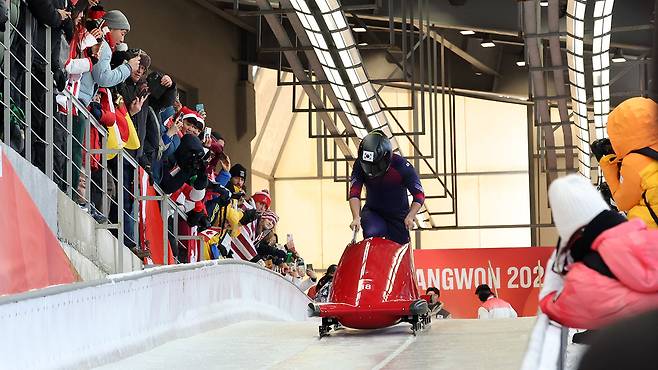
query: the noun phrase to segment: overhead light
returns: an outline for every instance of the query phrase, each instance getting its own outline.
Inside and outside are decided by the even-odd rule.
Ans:
[[[360,27],[354,27],[353,26],[352,31],[358,33],[362,33],[366,32],[366,28],[362,27],[358,26]]]
[[[484,48],[488,48],[495,47],[495,43],[492,41],[491,37],[487,35],[483,40],[482,39],[481,46]]]
[[[459,32],[463,35],[474,35],[475,33],[475,31],[471,30],[462,30]]]
[[[525,67],[526,65],[526,64],[525,60],[518,60],[517,62],[516,60],[516,65],[520,67]]]
[[[549,5],[549,1],[540,1],[539,3],[541,7],[548,7]]]
[[[613,55],[611,59],[613,63],[622,63],[627,61],[627,60],[624,56],[622,50],[619,48],[617,48]]]
[[[482,76],[483,74],[483,72],[476,70],[475,73],[476,76]]]
[[[366,42],[362,42],[357,45],[359,46],[366,46],[369,44]]]

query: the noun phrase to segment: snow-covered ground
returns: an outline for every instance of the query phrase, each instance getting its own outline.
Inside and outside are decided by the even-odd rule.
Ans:
[[[318,319],[301,322],[244,321],[185,338],[177,339],[147,351],[105,366],[102,369],[288,369],[459,369],[506,370],[519,369],[534,318],[522,318],[505,320],[435,320],[430,327],[416,336],[411,335],[409,324],[402,324],[391,328],[369,331],[344,329],[322,339],[318,338]]]

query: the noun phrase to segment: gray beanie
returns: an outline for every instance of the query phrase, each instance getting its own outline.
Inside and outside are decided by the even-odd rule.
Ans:
[[[129,22],[127,18],[121,11],[117,10],[113,10],[106,12],[105,17],[103,17],[105,21],[105,25],[111,29],[118,29],[130,31],[130,26]]]

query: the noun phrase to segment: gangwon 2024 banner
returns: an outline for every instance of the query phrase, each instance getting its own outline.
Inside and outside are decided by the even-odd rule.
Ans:
[[[480,302],[475,294],[476,287],[481,284],[488,284],[497,295],[511,304],[520,316],[535,316],[537,311],[538,294],[547,268],[546,263],[554,249],[545,247],[531,247],[527,248],[488,248],[425,250],[415,250],[414,255],[417,283],[422,294],[429,287],[437,287],[441,292],[441,299],[447,310],[451,312],[454,318],[476,318]]]

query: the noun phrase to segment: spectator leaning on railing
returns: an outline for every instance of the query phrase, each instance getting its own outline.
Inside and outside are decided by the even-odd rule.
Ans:
[[[25,62],[26,41],[22,36],[14,37],[14,32],[10,27],[7,31],[12,33],[11,37],[11,52],[15,58],[10,58],[10,78],[13,83],[10,94],[13,105],[11,118],[16,122],[6,122],[12,125],[10,144],[21,153],[24,149],[23,144],[24,136],[23,129],[18,127],[23,125],[23,117],[17,117],[16,113],[24,113],[26,109],[31,109],[31,129],[36,135],[31,136],[31,151],[32,161],[41,171],[45,171],[46,155],[45,151],[46,115],[53,114],[45,109],[47,91],[51,87],[46,85],[46,71],[48,67],[44,58],[50,53],[51,61],[50,71],[55,72],[55,76],[59,82],[58,88],[63,89],[61,82],[64,80],[59,60],[60,43],[62,32],[62,27],[66,22],[70,22],[70,13],[65,10],[65,2],[61,0],[33,0],[25,2],[21,1],[18,10],[19,17],[17,27],[18,33],[25,34],[26,21],[28,17],[34,16],[37,21],[32,23],[32,45],[39,54],[32,52],[32,60]],[[25,90],[25,76],[27,72],[24,66],[30,66],[32,78],[31,87],[31,106],[28,106],[24,96]],[[46,50],[46,26],[51,27],[51,50]],[[62,135],[58,132],[53,132],[56,143],[61,145]],[[55,165],[61,167],[64,162],[57,156]],[[16,9],[11,2],[10,7]]]
[[[126,34],[130,31],[131,27],[125,15],[118,10],[111,10],[103,15],[104,25],[102,30],[104,35],[97,56],[98,60],[89,72],[81,73],[78,98],[86,107],[90,104],[95,94],[96,86],[103,88],[115,87],[130,77],[132,71],[139,69],[140,57],[136,56],[114,68],[111,67],[112,54],[117,44],[123,42]],[[74,135],[78,141],[83,142],[85,129],[89,122],[83,115],[76,115],[74,121]],[[79,145],[74,147],[73,154],[73,162],[79,166],[82,161],[82,149]],[[79,173],[74,170],[73,182],[72,186],[76,187],[79,180]]]
[[[124,184],[116,184],[108,177],[107,195],[111,198],[109,215],[100,215],[92,205],[88,211],[99,222],[117,223],[120,217],[124,222],[125,244],[142,258],[138,240],[131,240],[136,220],[132,219],[134,199],[133,168],[127,160],[118,164],[116,152],[107,155],[108,167],[101,169],[102,155],[89,152],[92,181],[81,181],[79,169],[84,169],[82,145],[89,120],[76,108],[69,109],[68,94],[61,93],[64,89],[88,109],[91,116],[108,129],[107,149],[125,150],[136,159],[152,181],[160,185],[187,212],[187,220],[176,219],[166,223],[171,232],[175,221],[180,223],[179,235],[191,235],[210,226],[238,240],[241,232],[251,230],[248,241],[265,258],[275,258],[280,268],[287,270],[300,282],[304,267],[285,265],[286,256],[293,264],[302,261],[292,243],[279,248],[273,229],[279,217],[270,209],[272,199],[266,190],[254,193],[253,200],[245,196],[247,169],[239,164],[233,165],[224,150],[224,141],[220,134],[205,129],[206,111],[201,108],[196,112],[182,105],[176,91],[176,86],[171,76],[157,72],[149,73],[150,57],[142,50],[128,48],[124,40],[131,27],[128,18],[119,10],[105,11],[96,0],[71,4],[65,0],[26,0],[11,14],[20,14],[17,29],[24,30],[29,9],[36,18],[32,32],[35,49],[45,56],[49,51],[52,57],[51,70],[60,93],[55,97],[55,124],[53,134],[54,145],[59,149],[54,151],[54,171],[62,178],[66,178],[64,171],[66,144],[66,119],[69,114],[73,122],[73,140],[71,160],[74,164],[71,187],[79,192],[78,203],[89,202],[99,209],[104,198],[99,185],[102,181],[102,170],[109,170],[116,179],[119,171],[123,171]],[[32,159],[39,168],[45,169],[45,117],[33,109],[45,111],[46,89],[38,87],[45,84],[47,64],[33,56],[31,73],[39,83],[32,83],[32,128],[40,139],[33,135]],[[12,118],[20,116],[20,109],[29,108],[19,92],[24,90],[25,69],[12,59]],[[25,39],[11,36],[13,55],[25,55]],[[101,134],[94,128],[89,129],[90,150],[101,148]],[[11,145],[22,144],[15,136],[21,136],[20,125],[13,125]],[[53,49],[46,51],[46,26],[50,26]],[[68,46],[60,57],[59,53],[62,34]],[[92,200],[84,199],[84,186],[89,186]],[[124,210],[117,209],[118,196],[123,196]],[[185,261],[187,252],[174,252],[181,261]],[[65,185],[60,179],[58,185],[63,189]]]
[[[240,192],[245,193],[246,174],[247,172],[245,167],[241,164],[237,163],[230,168],[230,173],[231,177],[230,182],[231,186],[229,188],[234,194]]]

